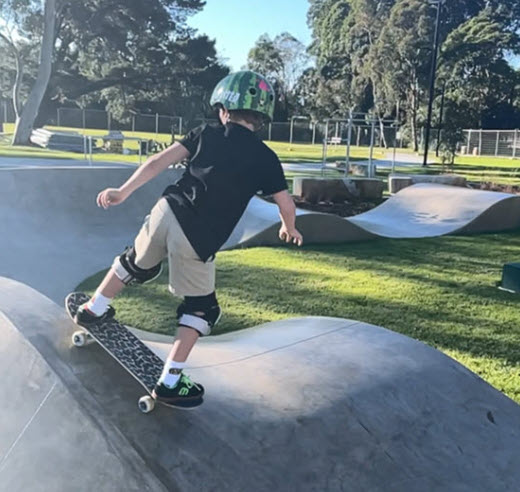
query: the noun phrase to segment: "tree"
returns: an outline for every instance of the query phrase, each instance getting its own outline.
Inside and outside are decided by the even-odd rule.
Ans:
[[[28,143],[41,101],[47,88],[51,73],[53,48],[55,37],[55,23],[60,7],[59,0],[46,0],[44,4],[42,23],[41,45],[39,59],[39,66],[36,78],[23,109],[19,99],[24,70],[24,59],[23,54],[29,44],[28,40],[16,42],[16,37],[25,35],[26,40],[28,31],[31,27],[32,16],[37,12],[40,6],[29,0],[8,0],[0,3],[0,11],[9,18],[16,20],[16,26],[8,23],[4,26],[4,31],[0,32],[0,36],[10,48],[15,59],[16,69],[16,76],[13,91],[13,99],[16,115],[16,122],[13,145]]]
[[[20,45],[31,45],[29,40],[40,39],[40,60],[37,76],[17,123],[15,143],[24,143],[28,140],[43,97],[60,101],[82,98],[88,100],[95,92],[99,95],[110,88],[119,88],[119,94],[123,95],[130,87],[139,92],[138,87],[157,85],[157,69],[167,56],[167,51],[175,45],[185,43],[193,38],[194,31],[186,26],[186,17],[203,8],[204,0],[150,0],[145,3],[138,0],[85,0],[81,2],[67,2],[63,0],[47,0],[43,12],[39,1],[31,0],[0,0],[0,9],[2,16],[11,22],[10,26],[1,25],[3,42],[17,47],[17,53],[21,53]],[[16,86],[19,95],[23,82],[23,70],[19,68]],[[205,38],[206,47],[211,49],[214,43]],[[205,66],[216,64],[222,73],[224,68],[210,60]],[[51,80],[51,68],[54,60],[55,71]],[[171,68],[173,59],[167,60]],[[11,48],[15,60],[16,52]]]
[[[302,43],[289,33],[285,32],[272,39],[266,34],[262,35],[248,54],[247,68],[260,73],[270,80],[276,90],[278,101],[278,107],[275,115],[275,119],[287,119],[290,106],[294,106],[294,91],[300,77],[309,64],[310,58],[306,52],[305,47]]]
[[[509,24],[508,16],[503,15],[500,9],[494,10],[488,6],[452,31],[445,41],[441,55],[439,70],[439,79],[446,88],[445,96],[448,104],[462,105],[466,106],[465,123],[483,127],[485,117],[491,120],[499,119],[499,115],[493,116],[496,111],[504,112],[504,106],[512,106],[519,77],[504,57],[505,52],[520,53],[520,40],[516,32],[508,28]]]
[[[413,148],[416,152],[419,147],[419,138],[418,121],[421,108],[421,98],[428,84],[428,78],[430,73],[431,45],[433,18],[430,7],[423,0],[399,0],[392,8],[373,50],[373,63],[378,65],[379,69],[373,75],[378,81],[381,92],[379,103],[388,113],[399,104],[401,109],[406,113]]]
[[[425,0],[310,0],[308,21],[313,33],[313,40],[310,50],[317,58],[317,71],[302,81],[303,94],[310,94],[308,85],[311,80],[320,87],[320,93],[316,94],[313,112],[327,111],[330,115],[343,114],[350,108],[383,116],[399,113],[403,117],[414,148],[419,148],[419,131],[424,113],[429,77],[435,9]],[[520,0],[449,0],[443,7],[440,35],[441,48],[439,59],[437,90],[435,94],[435,109],[439,114],[442,106],[445,113],[455,114],[457,110],[469,111],[466,118],[458,121],[476,125],[511,125],[517,120],[518,74],[507,64],[507,54],[519,52]],[[342,91],[341,97],[335,97],[334,91]]]

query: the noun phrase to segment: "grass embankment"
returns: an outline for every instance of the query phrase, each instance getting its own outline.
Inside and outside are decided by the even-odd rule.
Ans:
[[[225,314],[215,333],[238,330],[270,321],[296,316],[321,315],[347,318],[379,325],[423,341],[443,351],[480,375],[490,383],[520,403],[520,315],[517,296],[499,291],[494,284],[500,278],[502,263],[515,259],[520,249],[520,236],[513,234],[467,236],[417,240],[383,240],[353,244],[322,246],[307,246],[300,250],[284,248],[260,248],[223,252],[218,255],[217,293]],[[163,275],[156,283],[127,289],[114,303],[123,322],[149,331],[174,334],[176,301],[167,290],[167,274]],[[94,289],[101,277],[101,273],[80,284],[79,289],[89,291]]]

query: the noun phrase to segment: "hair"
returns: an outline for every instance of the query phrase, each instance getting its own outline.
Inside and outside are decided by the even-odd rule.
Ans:
[[[231,110],[229,112],[230,116],[229,120],[232,122],[244,121],[249,124],[253,126],[255,131],[260,130],[265,124],[267,120],[266,116],[259,112],[252,110]]]

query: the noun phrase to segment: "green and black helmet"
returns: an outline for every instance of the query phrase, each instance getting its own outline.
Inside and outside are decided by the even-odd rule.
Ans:
[[[252,71],[239,71],[228,75],[218,83],[213,92],[210,103],[213,106],[220,104],[230,111],[237,110],[251,110],[262,114],[270,120],[273,119],[275,103],[275,94],[273,88],[266,78]]]

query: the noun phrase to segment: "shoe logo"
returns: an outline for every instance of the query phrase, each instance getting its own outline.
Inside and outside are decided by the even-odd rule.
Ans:
[[[189,392],[189,389],[187,388],[181,388],[179,392],[179,395],[182,396],[187,396]]]

